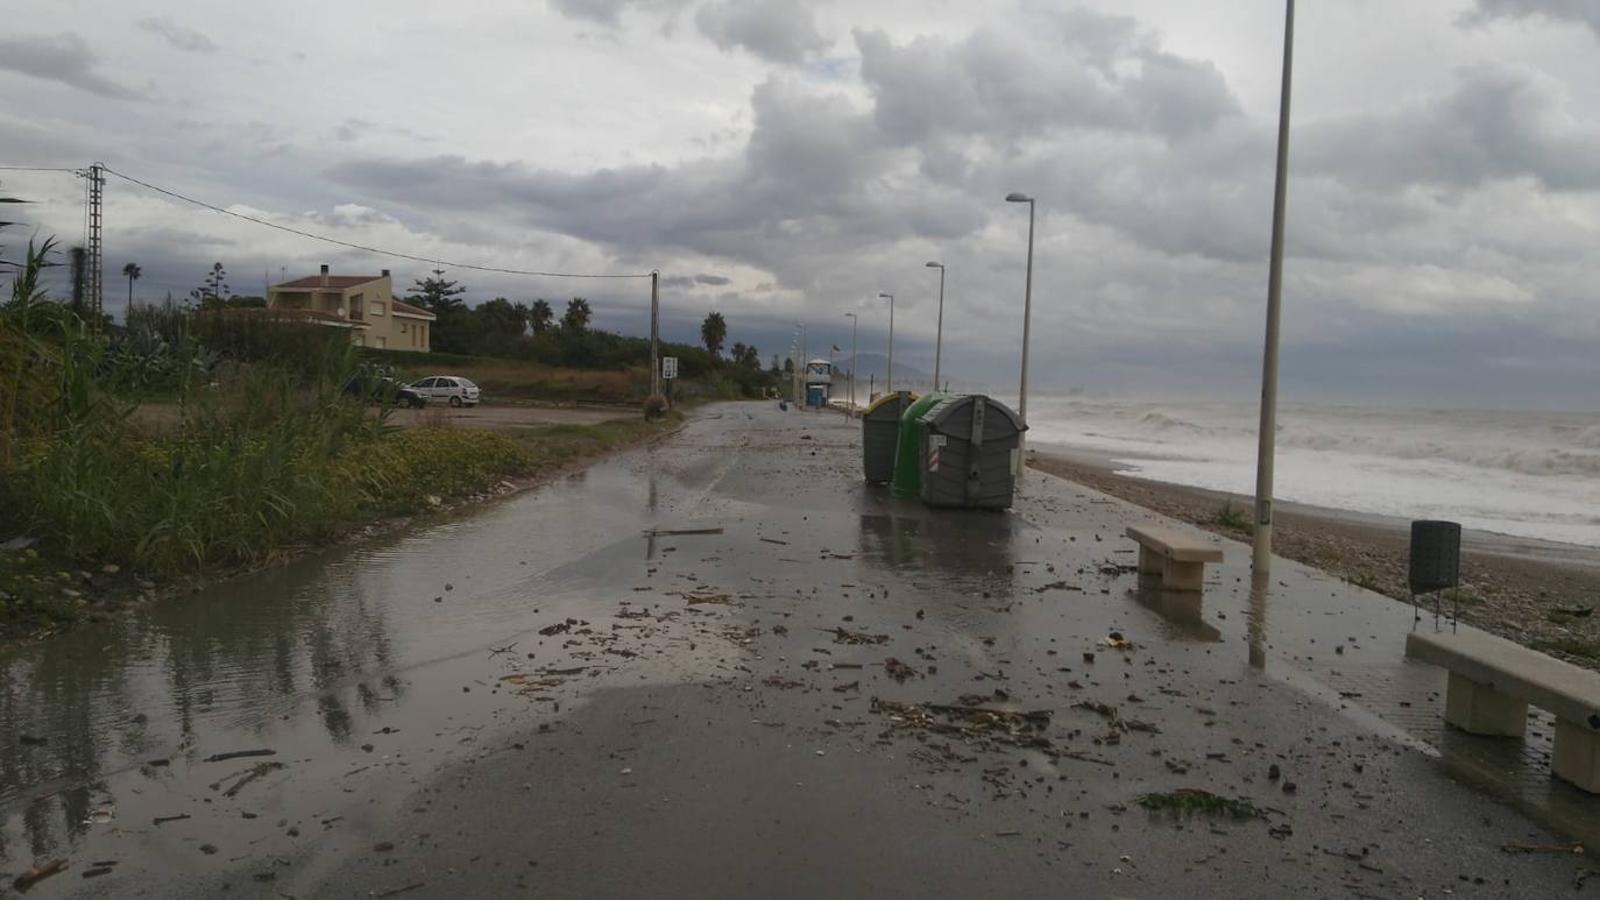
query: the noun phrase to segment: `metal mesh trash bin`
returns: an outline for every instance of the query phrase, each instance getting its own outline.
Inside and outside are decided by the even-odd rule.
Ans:
[[[862,445],[864,478],[869,483],[887,483],[893,478],[901,415],[916,398],[910,391],[900,391],[880,397],[867,408],[862,417]]]
[[[921,497],[928,506],[1003,509],[1011,507],[1018,462],[1020,435],[1026,427],[1014,412],[1005,405],[981,394],[947,398],[922,415],[921,463],[922,467]]]

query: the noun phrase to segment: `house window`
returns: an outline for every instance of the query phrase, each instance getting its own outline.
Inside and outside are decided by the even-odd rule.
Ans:
[[[404,321],[399,324],[399,331],[403,334],[408,332],[408,326]]]
[[[354,294],[349,297],[349,319],[356,321],[360,321],[364,319],[363,304],[363,294]]]
[[[385,303],[381,301],[374,301],[371,305],[371,314],[374,316],[381,316],[385,315]]]

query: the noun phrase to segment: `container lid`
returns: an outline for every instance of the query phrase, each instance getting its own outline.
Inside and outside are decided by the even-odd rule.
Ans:
[[[1018,433],[1028,428],[1012,409],[1004,404],[990,397],[983,395],[960,395],[949,397],[926,411],[919,420],[924,426],[938,429],[943,421],[965,406],[977,400],[985,401],[987,415],[998,414],[1004,416]]]
[[[893,404],[900,405],[893,411],[897,418],[902,407],[909,404],[916,400],[916,395],[909,391],[900,391],[892,393],[886,394],[870,404],[866,409],[864,414],[869,416],[876,412],[886,405]]]

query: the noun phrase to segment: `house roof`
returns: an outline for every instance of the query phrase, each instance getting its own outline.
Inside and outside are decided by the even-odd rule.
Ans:
[[[382,275],[358,275],[354,276],[334,275],[326,276],[326,284],[322,275],[313,275],[271,286],[275,290],[308,290],[327,289],[342,290],[379,280]]]
[[[397,298],[391,298],[391,310],[393,314],[425,319],[431,321],[437,319],[436,315],[424,309],[402,301]]]

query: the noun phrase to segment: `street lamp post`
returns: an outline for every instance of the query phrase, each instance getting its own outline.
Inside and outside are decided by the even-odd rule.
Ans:
[[[928,268],[937,268],[940,272],[940,279],[936,342],[936,350],[933,391],[938,392],[941,388],[942,326],[942,317],[944,298],[944,288],[946,268],[942,263],[935,261],[929,261],[924,265]]]
[[[894,312],[894,296],[886,292],[879,292],[878,298],[888,298],[890,311],[889,336],[886,382],[886,393],[893,393],[892,381],[893,367]]]
[[[1031,291],[1034,243],[1035,199],[1027,195],[1013,192],[1005,198],[1007,202],[1029,204],[1029,224],[1025,290],[1025,299],[1018,415],[1026,428],[1027,422],[1027,407],[1029,363],[1029,345],[1031,314]],[[1025,430],[1019,434],[1017,482],[1021,481],[1026,468],[1026,458],[1024,446]]]
[[[1269,285],[1265,334],[1260,418],[1252,569],[1256,580],[1264,580],[1270,572],[1272,539],[1272,515],[1280,320],[1287,189],[1293,43],[1295,0],[1286,0],[1286,11],[1274,203],[1269,272]]]
[[[847,313],[844,315],[852,319],[852,335],[851,364],[849,380],[850,401],[852,412],[855,408],[855,388],[856,357],[858,318],[858,313]]]

